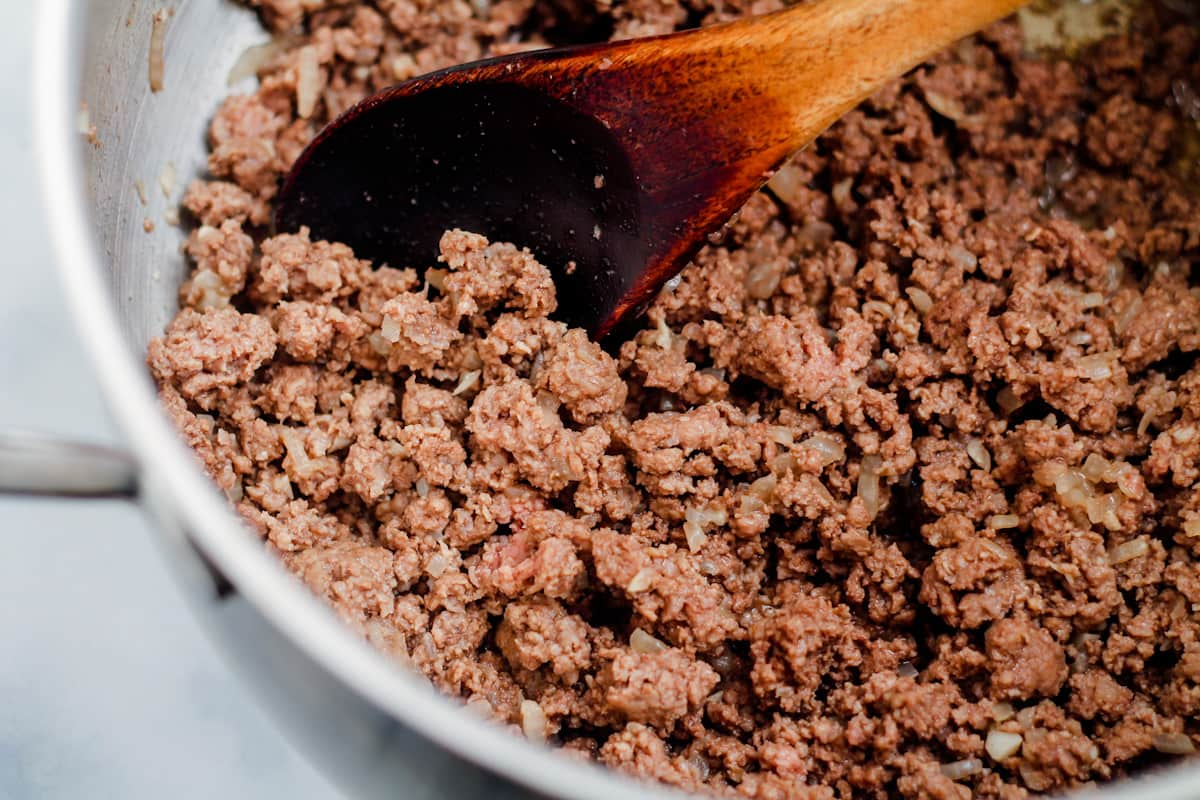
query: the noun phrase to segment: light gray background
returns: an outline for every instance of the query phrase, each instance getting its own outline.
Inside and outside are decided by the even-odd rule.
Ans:
[[[158,558],[152,531],[135,509],[116,503],[70,503],[0,499],[0,800],[188,798],[308,798],[332,800],[338,795],[283,741],[199,630]],[[36,0],[0,0],[0,329],[0,426],[52,431],[102,442],[114,442],[115,435],[61,302],[40,207],[30,128],[29,55]]]

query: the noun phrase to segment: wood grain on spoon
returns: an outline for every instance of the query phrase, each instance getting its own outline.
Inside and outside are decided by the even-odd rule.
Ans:
[[[369,98],[327,126],[298,160],[279,195],[277,226],[284,230],[308,225],[316,236],[346,242],[361,255],[398,266],[423,264],[433,257],[441,230],[458,226],[527,246],[556,272],[562,318],[602,336],[641,312],[658,290],[785,160],[882,85],[951,43],[1020,8],[1023,0],[814,0],[774,14],[666,36],[527,53],[479,62],[423,76]]]

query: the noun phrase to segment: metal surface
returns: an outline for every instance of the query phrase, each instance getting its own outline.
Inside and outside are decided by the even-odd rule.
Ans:
[[[172,161],[181,185],[203,168],[205,116],[226,92],[225,77],[240,50],[265,37],[248,11],[222,0],[176,0],[166,40],[166,90],[152,96],[146,76],[152,12],[167,6],[167,0],[41,0],[35,71],[36,121],[45,196],[68,306],[100,377],[104,393],[142,471],[141,499],[161,525],[163,549],[203,620],[287,730],[319,766],[358,797],[528,797],[513,783],[552,797],[600,800],[619,796],[648,798],[678,796],[553,754],[478,719],[410,673],[377,655],[295,580],[246,531],[165,419],[143,364],[144,345],[171,317],[184,267],[178,248],[182,233],[164,222],[163,214],[177,200],[178,186],[168,200],[158,189],[164,165]],[[1200,762],[1113,786],[1097,794],[1109,799],[1193,798],[1200,794]],[[89,145],[79,133],[80,101],[86,102],[101,145]],[[216,591],[208,567],[216,568],[237,589],[235,595]],[[149,202],[144,208],[134,186],[143,182]],[[158,226],[151,235],[141,229],[147,216]]]
[[[135,461],[128,453],[104,447],[66,442],[55,438],[32,433],[0,432],[0,494],[9,493],[67,497],[92,497],[131,498],[137,495],[138,473]]]

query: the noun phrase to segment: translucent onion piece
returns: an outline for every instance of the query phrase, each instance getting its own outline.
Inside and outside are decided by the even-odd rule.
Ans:
[[[857,487],[857,494],[861,499],[867,512],[872,519],[877,515],[880,507],[879,475],[878,471],[882,461],[878,455],[868,455],[863,457]]]
[[[1154,734],[1152,741],[1154,748],[1159,752],[1174,755],[1184,755],[1194,753],[1196,749],[1191,738],[1185,733],[1158,732]]]
[[[758,479],[751,483],[748,489],[749,494],[754,496],[763,501],[769,501],[773,498],[777,483],[777,478],[773,475],[769,475]]]
[[[452,392],[455,397],[471,390],[478,382],[481,375],[481,370],[473,370],[462,375],[456,387]]]
[[[808,188],[803,172],[798,165],[786,164],[768,181],[767,187],[786,205],[793,208],[801,208]]]
[[[909,287],[904,290],[917,312],[923,315],[929,312],[933,305],[933,301],[930,295],[924,290],[918,287]]]
[[[982,763],[979,759],[969,758],[941,765],[941,771],[943,775],[952,780],[959,780],[976,775],[981,773],[983,769]]]
[[[296,94],[297,112],[300,117],[306,119],[313,115],[320,92],[319,53],[315,45],[308,45],[299,50],[297,58],[297,73]]]
[[[1101,455],[1093,453],[1088,455],[1081,470],[1087,479],[1093,482],[1097,482],[1102,480],[1109,466],[1109,462]]]
[[[655,574],[654,571],[648,568],[644,568],[636,573],[626,588],[628,592],[634,594],[646,591],[652,586]]]
[[[1145,556],[1149,551],[1149,544],[1145,537],[1140,537],[1116,546],[1108,551],[1108,560],[1111,565],[1118,565]]]
[[[845,457],[845,448],[832,434],[818,433],[809,437],[802,442],[802,446],[815,450],[821,455],[823,466],[839,462]]]
[[[979,439],[973,438],[968,440],[966,449],[969,457],[978,467],[986,472],[991,470],[992,466],[992,459],[990,453],[982,442]]]
[[[153,14],[149,54],[149,83],[151,91],[156,93],[164,89],[165,63],[165,41],[168,13],[166,9],[160,9]]]
[[[927,104],[940,115],[953,121],[962,121],[966,116],[966,112],[960,101],[931,90],[924,90],[924,96]]]
[[[1019,398],[1013,391],[1010,386],[1004,386],[999,390],[996,400],[1001,410],[1005,415],[1009,415],[1024,405],[1025,401]]]
[[[996,761],[1002,761],[1015,755],[1020,751],[1024,740],[1020,734],[1010,733],[997,730],[990,730],[986,739],[985,748],[990,758]]]
[[[547,717],[539,704],[530,700],[522,700],[520,707],[520,711],[522,730],[528,740],[538,742],[545,742],[547,729]]]
[[[636,628],[632,633],[630,637],[630,646],[633,651],[642,654],[654,654],[662,652],[668,649],[668,645],[640,628]]]

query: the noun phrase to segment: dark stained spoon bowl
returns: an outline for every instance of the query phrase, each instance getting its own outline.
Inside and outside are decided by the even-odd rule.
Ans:
[[[555,273],[561,319],[601,337],[640,314],[661,286],[685,265],[705,241],[795,152],[882,85],[947,45],[1022,6],[1024,0],[813,0],[773,14],[671,35],[531,52],[476,62],[419,77],[368,98],[329,124],[297,159],[278,197],[276,227],[283,232],[308,226],[315,237],[347,243],[362,257],[396,266],[423,266],[433,261],[442,231],[457,227],[527,247]]]

